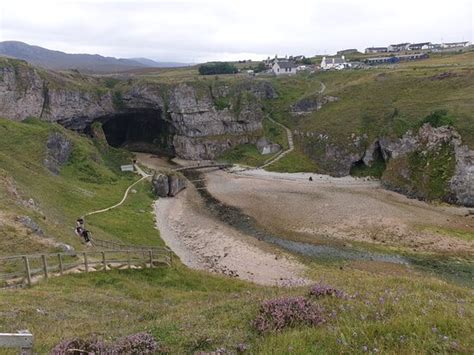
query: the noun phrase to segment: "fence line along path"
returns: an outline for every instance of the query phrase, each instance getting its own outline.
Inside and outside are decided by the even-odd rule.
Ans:
[[[148,248],[135,246],[135,248],[127,249],[115,249],[98,251],[94,250],[75,253],[61,253],[39,254],[21,255],[0,257],[0,288],[4,288],[30,286],[34,283],[41,279],[48,279],[55,276],[61,276],[65,274],[100,271],[105,271],[117,269],[139,269],[152,268],[160,266],[166,266],[171,267],[173,264],[173,254],[171,250],[167,248],[151,247]]]

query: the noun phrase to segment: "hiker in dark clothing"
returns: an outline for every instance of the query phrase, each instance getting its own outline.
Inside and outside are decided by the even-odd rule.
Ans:
[[[84,229],[82,232],[82,237],[83,237],[86,244],[89,243],[90,243],[90,232],[88,230]]]
[[[311,175],[309,178],[309,181],[313,181],[313,179]]]
[[[76,221],[76,225],[75,232],[79,237],[83,237],[82,236],[84,229],[84,220],[82,218],[78,218]]]

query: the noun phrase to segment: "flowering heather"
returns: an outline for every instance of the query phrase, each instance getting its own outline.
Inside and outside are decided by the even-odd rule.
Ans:
[[[147,333],[138,333],[136,334],[127,336],[119,339],[111,346],[112,354],[155,354],[159,349],[159,345],[156,341],[154,337]]]
[[[95,338],[84,340],[77,338],[60,342],[50,353],[54,355],[88,354],[107,355],[132,354],[155,354],[161,350],[154,337],[147,333],[139,333],[128,336],[118,339],[115,343],[107,344],[102,341]]]
[[[51,354],[54,355],[75,355],[87,353],[90,354],[107,354],[107,347],[105,343],[97,338],[93,338],[85,340],[78,338],[74,338],[72,339],[62,341],[52,349]],[[72,351],[73,348],[77,351]]]
[[[319,297],[330,296],[334,296],[338,298],[344,298],[346,294],[342,291],[337,289],[332,286],[320,283],[319,283],[312,286],[311,285],[310,292],[309,292],[311,296]]]
[[[271,330],[280,330],[287,327],[291,327],[299,325],[309,325],[314,326],[325,322],[322,308],[313,304],[303,297],[289,297],[264,301],[261,305],[259,313],[253,323],[258,332],[262,333]]]

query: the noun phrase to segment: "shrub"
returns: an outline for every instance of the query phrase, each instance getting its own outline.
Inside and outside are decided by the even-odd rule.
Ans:
[[[300,325],[307,325],[314,326],[325,322],[323,315],[323,308],[313,304],[303,297],[290,297],[265,301],[264,301],[260,308],[259,314],[254,321],[254,326],[259,333],[263,333],[270,330],[280,330],[287,327],[292,327]]]
[[[133,335],[132,335],[121,338],[115,342],[115,344],[111,346],[112,352],[114,354],[155,354],[159,349],[159,345],[153,336],[147,333],[138,333]]]
[[[448,114],[447,110],[436,110],[424,118],[421,122],[419,126],[421,127],[423,124],[428,123],[433,127],[435,128],[443,126],[453,126],[454,122],[454,119],[450,116]]]
[[[234,74],[238,72],[238,69],[232,64],[225,62],[218,62],[214,63],[209,63],[199,66],[199,73],[202,75],[206,75],[227,74]]]
[[[333,296],[338,298],[342,298],[345,296],[345,292],[342,291],[337,289],[332,286],[325,284],[319,283],[312,286],[309,293],[310,295],[318,298],[320,297],[329,296]]]
[[[164,351],[154,337],[147,333],[136,333],[138,334],[131,335],[118,339],[116,342],[109,344],[104,343],[103,341],[96,338],[85,340],[77,338],[61,341],[51,352],[52,355],[77,355],[86,353],[97,354],[108,354],[112,355],[125,354],[153,354]]]
[[[104,342],[96,338],[85,340],[78,338],[75,338],[67,340],[62,341],[57,345],[55,346],[51,352],[51,354],[56,355],[77,355],[86,353],[101,354],[107,353],[107,347]]]

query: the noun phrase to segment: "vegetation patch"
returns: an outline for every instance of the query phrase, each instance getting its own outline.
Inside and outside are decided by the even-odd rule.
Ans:
[[[234,74],[238,72],[238,69],[232,64],[225,62],[216,62],[214,63],[209,63],[201,65],[200,65],[198,70],[200,75],[207,75],[228,74]]]

